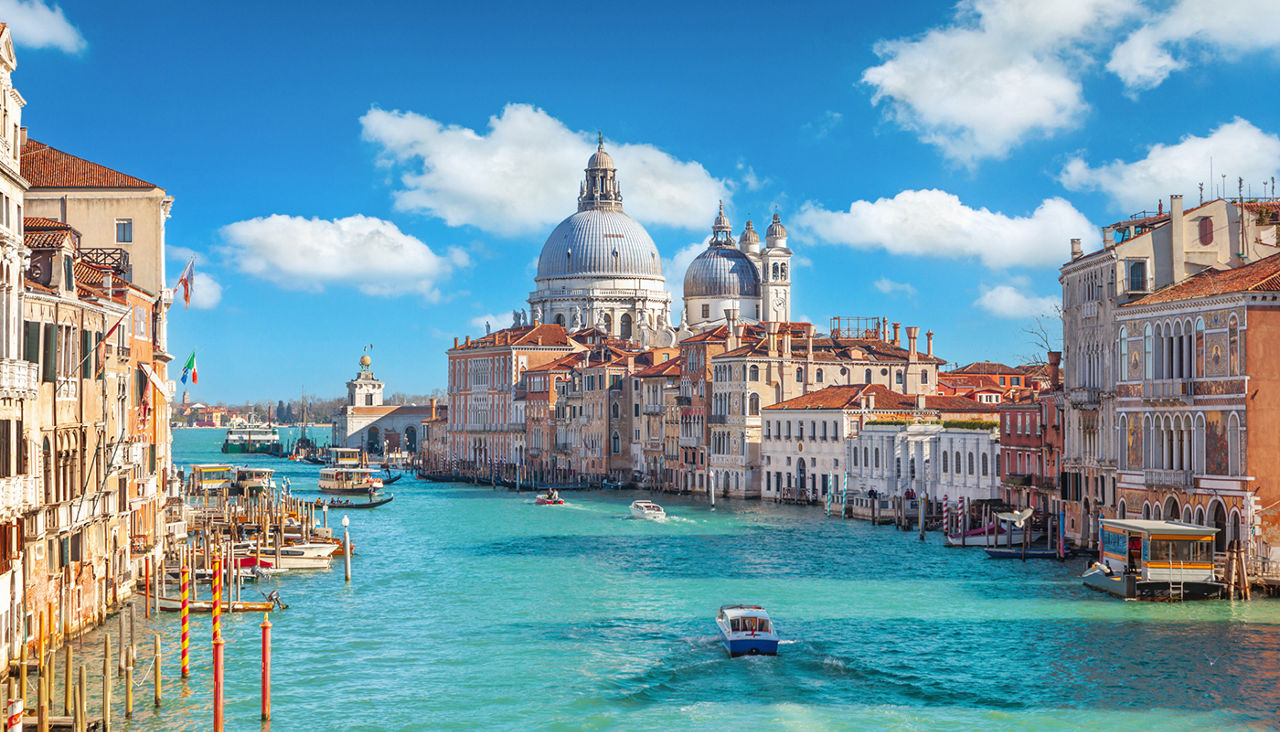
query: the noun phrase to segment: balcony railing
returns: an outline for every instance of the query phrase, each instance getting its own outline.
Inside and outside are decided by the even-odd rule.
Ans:
[[[35,396],[38,386],[38,377],[36,364],[20,359],[0,359],[0,392],[13,392],[30,397]]]
[[[642,413],[652,415],[660,415],[663,410],[663,406],[660,404],[647,404],[642,407]]]
[[[1099,305],[1097,301],[1089,301],[1082,304],[1080,310],[1080,316],[1083,318],[1097,318],[1099,311]]]
[[[708,416],[707,420],[708,424],[713,424],[720,425],[727,424],[728,419],[727,415],[717,415],[713,414]]]
[[[676,396],[676,406],[692,406],[692,398],[688,396]]]
[[[1100,399],[1100,389],[1092,387],[1076,387],[1069,391],[1068,397],[1073,406],[1080,408],[1095,408],[1099,405]]]
[[[1189,398],[1193,395],[1193,384],[1190,379],[1180,378],[1176,379],[1147,380],[1143,382],[1143,399],[1155,401],[1182,400]]]
[[[1194,480],[1192,470],[1147,469],[1143,471],[1145,484],[1149,487],[1163,487],[1188,488],[1192,486]]]

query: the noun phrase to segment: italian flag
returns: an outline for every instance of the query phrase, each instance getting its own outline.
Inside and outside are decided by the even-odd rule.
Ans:
[[[184,365],[181,380],[185,384],[189,374],[193,384],[198,384],[198,378],[195,352],[193,351],[189,356]]]

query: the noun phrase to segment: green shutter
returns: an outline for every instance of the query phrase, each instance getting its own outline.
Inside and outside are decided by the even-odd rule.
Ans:
[[[89,331],[82,330],[80,333],[80,339],[81,347],[80,352],[82,360],[80,366],[80,376],[85,379],[92,378],[92,374],[91,369],[93,362],[91,355],[91,335]]]
[[[27,361],[38,364],[40,360],[40,324],[29,321],[24,321],[24,337],[25,341],[24,350],[24,356]]]
[[[71,258],[68,256],[64,256],[63,259],[64,269],[65,289],[70,292],[74,292],[73,265]]]
[[[57,325],[46,323],[43,327],[43,351],[42,380],[46,382],[56,382],[57,337]]]

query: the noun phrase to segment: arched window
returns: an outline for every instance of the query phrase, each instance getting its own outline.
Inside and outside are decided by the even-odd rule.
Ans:
[[[872,372],[869,368],[865,370],[864,379],[864,383],[868,384],[872,383]]]
[[[820,368],[815,370],[815,382],[822,383],[824,379],[823,376],[823,372]]]
[[[956,473],[961,473],[962,471],[961,455],[959,451],[955,451],[954,454],[953,471]]]
[[[632,327],[633,323],[631,315],[624,313],[620,319],[620,329],[619,336],[623,339],[631,340],[632,334]]]
[[[610,314],[607,313],[603,315],[603,328],[606,334],[612,335],[612,318]]]
[[[948,454],[945,450],[942,453],[942,465],[941,469],[944,473],[948,471]]]
[[[750,368],[750,380],[754,382],[759,380],[759,367],[756,365],[752,365]]]
[[[1234,476],[1242,474],[1242,460],[1240,422],[1237,414],[1232,412],[1228,421],[1228,475]]]
[[[1205,374],[1205,323],[1203,318],[1197,318],[1195,325],[1195,339],[1194,343],[1195,361],[1195,377],[1203,377]]]
[[[760,400],[758,394],[752,393],[749,397],[749,415],[754,416],[759,416]]]
[[[895,383],[899,385],[903,384],[904,379],[903,378],[903,370],[895,370]]]
[[[974,453],[969,451],[967,460],[968,472],[971,475],[973,475],[975,471],[975,466]]]
[[[796,383],[803,383],[804,379],[804,369],[798,367],[796,371]]]
[[[620,449],[620,438],[619,433],[615,431],[611,436],[611,450],[612,454],[619,454],[621,450]]]
[[[989,459],[987,454],[983,453],[981,456],[981,476],[987,476],[989,472]]]
[[[1239,329],[1238,322],[1233,314],[1228,321],[1228,349],[1229,371],[1230,375],[1239,375],[1241,371],[1239,339]]]
[[[565,325],[565,319],[562,313],[555,316],[555,323],[562,327]]]
[[[611,405],[611,416],[614,420],[619,418],[619,404],[615,403]]]
[[[1129,377],[1128,372],[1128,340],[1127,329],[1122,326],[1119,332],[1118,350],[1119,356],[1117,367],[1118,380],[1123,381],[1127,381]]]
[[[874,450],[874,467],[879,469],[880,465],[880,451],[877,446]]]
[[[1147,324],[1144,331],[1144,342],[1143,346],[1144,350],[1144,374],[1146,379],[1154,379],[1153,370],[1152,329],[1151,325]]]
[[[1118,504],[1117,513],[1117,517],[1122,520],[1126,518],[1126,503],[1124,499],[1121,499]]]

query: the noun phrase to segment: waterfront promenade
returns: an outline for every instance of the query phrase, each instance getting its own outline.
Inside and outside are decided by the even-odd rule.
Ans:
[[[529,495],[472,486],[420,483],[407,477],[394,486],[395,503],[372,512],[352,512],[355,582],[346,588],[340,569],[282,576],[262,586],[279,590],[291,609],[275,613],[273,725],[276,729],[582,728],[667,728],[901,726],[1021,727],[1051,723],[1143,729],[1156,725],[1229,727],[1272,722],[1280,697],[1270,680],[1279,641],[1280,605],[1271,601],[1162,604],[1121,602],[1085,589],[1077,579],[1084,562],[1000,562],[893,529],[827,518],[815,508],[756,502],[722,502],[715,510],[687,498],[661,497],[672,518],[665,524],[628,519],[629,492],[574,492],[565,507],[535,507]],[[210,719],[208,617],[192,618],[193,676],[185,693],[176,678],[177,617],[161,618],[169,660],[162,716],[143,708],[129,729],[206,729]],[[257,615],[226,616],[228,729],[257,729]],[[717,642],[712,618],[719,603],[755,601],[769,608],[786,642],[777,658],[728,659]],[[174,435],[179,464],[220,459],[218,430],[183,430]],[[249,455],[244,460],[280,468],[301,497],[313,486],[315,467]],[[88,660],[100,642],[94,634],[84,643]]]

